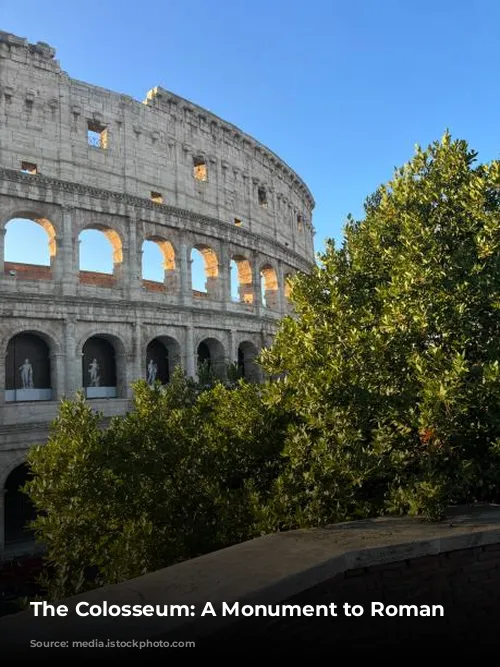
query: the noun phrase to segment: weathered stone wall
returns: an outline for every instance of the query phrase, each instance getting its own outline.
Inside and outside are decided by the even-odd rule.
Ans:
[[[240,344],[257,351],[271,342],[279,319],[289,311],[286,295],[286,277],[298,271],[308,271],[313,263],[312,195],[302,181],[279,157],[237,128],[209,112],[160,88],[152,89],[143,102],[75,80],[61,70],[52,47],[0,32],[0,354],[5,355],[10,340],[19,333],[30,332],[42,337],[50,351],[52,400],[35,402],[5,402],[5,366],[0,364],[0,559],[3,546],[3,488],[14,461],[21,462],[29,445],[46,440],[48,423],[57,415],[58,400],[82,388],[82,350],[86,340],[93,335],[105,336],[113,345],[117,368],[116,399],[93,399],[93,405],[107,416],[123,413],[129,406],[131,381],[146,377],[146,347],[155,338],[165,341],[171,355],[190,375],[195,375],[198,344],[209,339],[219,361],[236,362]],[[40,224],[48,234],[50,268],[5,261],[4,239],[7,222],[15,218],[28,218]],[[113,247],[113,275],[79,270],[79,235],[88,228],[104,232]],[[165,279],[160,283],[141,279],[143,241],[155,241],[164,255]],[[205,258],[206,294],[192,290],[191,249],[198,248]],[[238,261],[241,302],[231,300],[230,261]],[[267,291],[264,301],[261,297],[262,280]],[[199,181],[199,165],[206,170]]]
[[[500,610],[500,543],[455,550],[444,553],[349,570],[302,593],[285,600],[281,604],[301,605],[327,605],[333,600],[338,606],[338,617],[243,618],[230,629],[216,632],[200,642],[200,646],[234,645],[250,640],[263,645],[308,644],[348,649],[362,645],[373,650],[391,648],[395,645],[418,644],[428,638],[445,635],[450,639],[483,642],[496,637],[496,632],[488,622]],[[415,616],[415,606],[429,606],[438,605],[444,608],[444,616]],[[344,603],[362,606],[364,612],[358,617],[344,615]],[[389,607],[388,614],[397,613],[391,606],[403,606],[405,616],[385,616],[385,608]],[[382,603],[384,615],[372,615],[373,602]],[[172,642],[179,639],[178,633],[173,633]],[[189,633],[182,633],[186,640],[190,637]],[[379,605],[374,609],[383,610]]]
[[[34,617],[32,610],[0,619],[1,648],[18,656],[30,652],[27,639],[82,641],[132,640],[140,641],[195,642],[195,648],[230,655],[245,655],[274,650],[294,654],[301,649],[348,649],[350,658],[360,653],[377,656],[376,649],[415,649],[493,647],[497,641],[498,611],[500,604],[500,507],[482,505],[451,509],[445,521],[430,524],[415,518],[386,518],[340,524],[322,529],[303,530],[267,536],[161,570],[122,584],[106,587],[59,602],[68,607],[68,617]],[[93,605],[189,605],[189,616],[147,617],[76,616],[75,609],[81,601]],[[240,607],[298,605],[309,614],[312,606],[336,604],[337,616],[310,615],[270,617],[221,614],[225,603],[230,609],[237,601]],[[374,601],[388,605],[442,606],[444,616],[371,616],[371,606]],[[346,617],[343,604],[364,606],[363,616]],[[218,616],[200,614],[209,601]],[[124,652],[142,656],[151,654],[135,649]],[[161,649],[153,650],[158,659]]]

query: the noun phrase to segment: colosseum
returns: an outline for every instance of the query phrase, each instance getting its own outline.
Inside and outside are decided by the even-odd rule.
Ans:
[[[298,271],[309,271],[314,261],[312,214],[315,202],[305,183],[276,154],[231,124],[204,109],[161,88],[152,88],[142,102],[71,78],[60,67],[53,47],[0,31],[0,298],[1,347],[5,361],[0,367],[0,560],[18,555],[28,548],[23,525],[31,510],[28,501],[18,490],[26,476],[25,456],[30,445],[47,441],[49,424],[56,415],[60,399],[83,389],[91,405],[108,419],[130,409],[132,381],[143,377],[167,382],[174,366],[178,364],[192,377],[201,359],[215,365],[237,362],[246,378],[259,380],[260,372],[253,359],[272,339],[279,319],[288,311],[287,277]],[[44,229],[47,247],[47,265],[38,265],[5,256],[5,242],[13,226],[27,220]],[[83,270],[80,263],[82,234],[94,229],[107,239],[113,268],[110,273]],[[162,253],[162,281],[143,279],[143,244],[154,243]],[[202,255],[205,277],[205,290],[193,290],[192,269],[194,252]],[[26,234],[20,247],[29,250],[30,234]],[[231,285],[231,276],[237,276],[236,295]]]

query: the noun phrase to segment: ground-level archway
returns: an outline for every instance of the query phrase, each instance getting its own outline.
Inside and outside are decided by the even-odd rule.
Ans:
[[[157,381],[164,385],[168,383],[176,366],[180,364],[180,350],[178,342],[174,339],[168,336],[159,336],[150,341],[147,347],[146,354],[146,379],[148,384],[152,385]]]
[[[117,395],[117,381],[116,352],[112,343],[108,338],[103,335],[96,335],[89,338],[84,344],[82,357],[83,363],[82,367],[83,379],[83,384],[87,398],[115,398]]]
[[[39,335],[30,332],[17,334],[9,340],[5,360],[5,402],[52,400],[51,366],[50,351],[47,342]]]
[[[30,499],[21,489],[27,481],[32,477],[28,465],[23,463],[12,470],[6,480],[4,488],[4,516],[5,544],[6,546],[25,541],[34,540],[33,531],[27,526],[36,516],[36,511]]]
[[[226,368],[225,353],[223,345],[216,338],[207,338],[199,343],[197,350],[197,355],[198,367],[205,365],[216,375],[222,378],[225,374]]]
[[[260,378],[260,369],[256,361],[258,355],[258,351],[255,345],[248,341],[243,341],[238,347],[238,367],[241,377],[250,382],[259,382]]]

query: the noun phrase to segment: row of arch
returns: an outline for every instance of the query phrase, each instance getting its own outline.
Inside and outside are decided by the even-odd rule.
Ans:
[[[15,275],[20,268],[20,277],[39,277],[51,278],[51,270],[57,254],[57,242],[55,228],[49,220],[40,218],[13,218],[6,223],[4,259],[6,263],[6,272]],[[113,229],[100,225],[93,225],[82,230],[78,237],[78,269],[80,273],[80,282],[95,284],[103,287],[115,285],[111,277],[119,280],[123,257],[123,245],[119,234]],[[249,258],[240,253],[231,253],[229,274],[231,301],[252,304],[257,300],[256,288],[257,282],[260,286],[260,303],[273,310],[279,309],[279,282],[277,269],[267,260],[258,268],[259,280],[255,281],[257,268],[253,266]],[[141,248],[141,278],[146,289],[175,292],[179,290],[178,265],[178,253],[172,242],[158,235],[150,235],[143,240]],[[220,259],[214,249],[205,244],[195,244],[191,250],[191,286],[195,295],[214,295],[217,290],[217,282],[222,270]],[[46,273],[24,272],[18,265],[46,267]],[[285,299],[290,297],[289,279],[292,274],[288,273],[283,278]],[[101,281],[93,279],[89,273],[102,275]]]
[[[54,371],[50,346],[45,336],[35,332],[24,332],[14,336],[8,341],[5,359],[5,402],[15,402],[53,400],[57,377]],[[85,391],[87,398],[112,398],[123,397],[126,390],[119,378],[125,376],[123,367],[126,358],[118,339],[106,334],[90,336],[83,344],[81,356],[81,376],[79,384]],[[157,382],[168,384],[175,367],[181,364],[181,352],[179,342],[170,336],[158,336],[148,343],[142,363],[142,376],[151,385]],[[228,357],[222,343],[214,337],[208,337],[199,342],[196,349],[197,363],[206,365],[217,375],[224,377],[228,363]],[[259,382],[260,370],[256,361],[258,350],[251,341],[241,341],[237,349],[237,359],[231,361],[237,364],[240,377],[252,382]]]

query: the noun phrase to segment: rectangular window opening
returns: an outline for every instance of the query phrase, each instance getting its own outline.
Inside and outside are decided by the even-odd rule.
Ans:
[[[88,145],[97,148],[106,149],[108,145],[108,135],[107,128],[99,123],[98,122],[89,120],[87,128],[87,133]]]
[[[35,163],[27,162],[23,161],[21,164],[21,171],[25,173],[34,175],[38,173],[37,165]]]
[[[259,205],[263,207],[267,207],[267,192],[265,188],[263,187],[259,187],[258,190],[258,199]]]
[[[207,165],[204,159],[196,156],[193,160],[193,175],[196,180],[204,182],[208,180],[208,172]]]
[[[297,214],[297,227],[299,232],[302,232],[303,230],[303,216],[299,214],[298,216]]]
[[[160,192],[151,191],[150,197],[152,202],[158,204],[163,204],[163,196]]]

